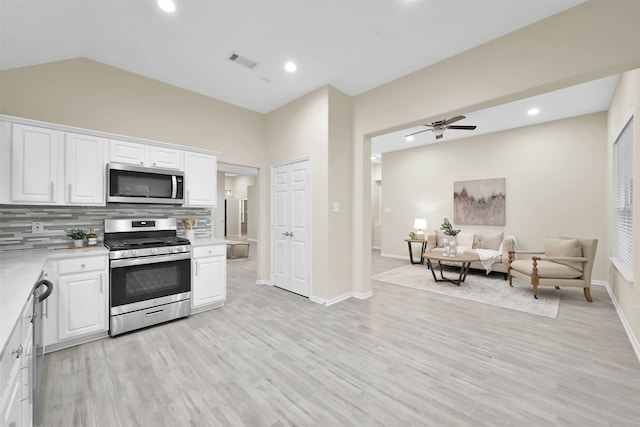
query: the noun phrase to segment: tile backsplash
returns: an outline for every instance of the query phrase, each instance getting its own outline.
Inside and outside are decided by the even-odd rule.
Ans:
[[[71,246],[71,241],[66,236],[66,230],[73,228],[88,229],[92,226],[98,237],[98,244],[102,245],[104,222],[104,218],[114,218],[133,217],[137,218],[168,217],[175,217],[178,222],[178,235],[184,237],[185,231],[179,222],[183,219],[192,218],[197,220],[195,231],[196,238],[210,238],[212,231],[212,210],[207,208],[189,208],[173,206],[159,205],[111,204],[104,207],[40,206],[16,205],[0,205],[0,251],[6,251],[63,247]],[[32,234],[32,222],[44,222],[44,230],[43,234]]]

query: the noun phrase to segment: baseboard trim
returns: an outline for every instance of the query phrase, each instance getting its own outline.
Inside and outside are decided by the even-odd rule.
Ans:
[[[599,280],[597,281],[592,281],[592,284],[600,285],[605,286],[610,297],[612,301],[625,331],[627,335],[638,360],[640,363],[640,343],[634,334],[630,324],[627,319],[622,310],[608,282]]]
[[[259,285],[273,286],[273,284],[269,281],[271,280],[265,279],[258,279],[257,281],[256,279],[256,284]]]
[[[395,254],[381,253],[381,256],[397,259],[406,260],[410,260],[409,256],[397,255]],[[419,253],[418,256],[419,258]]]
[[[372,291],[363,293],[353,292],[349,292],[333,298],[329,299],[325,299],[314,296],[313,295],[309,297],[309,300],[316,303],[321,304],[325,306],[330,306],[346,300],[351,298],[362,299],[360,300],[366,299],[372,296]]]

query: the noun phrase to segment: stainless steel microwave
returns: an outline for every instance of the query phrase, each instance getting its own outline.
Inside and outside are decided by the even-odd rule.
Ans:
[[[172,170],[142,167],[134,165],[111,163],[107,167],[107,202],[157,204],[176,204],[180,205],[184,203],[184,176],[183,172]]]

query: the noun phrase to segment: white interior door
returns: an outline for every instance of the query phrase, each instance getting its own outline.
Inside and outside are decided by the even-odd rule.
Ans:
[[[274,167],[272,169],[272,281],[274,285],[307,297],[310,295],[310,199],[309,161],[305,161]]]

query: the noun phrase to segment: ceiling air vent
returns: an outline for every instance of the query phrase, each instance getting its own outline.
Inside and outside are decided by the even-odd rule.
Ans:
[[[229,60],[250,69],[254,69],[258,64],[258,63],[247,58],[241,56],[235,53],[233,53],[228,56]]]

